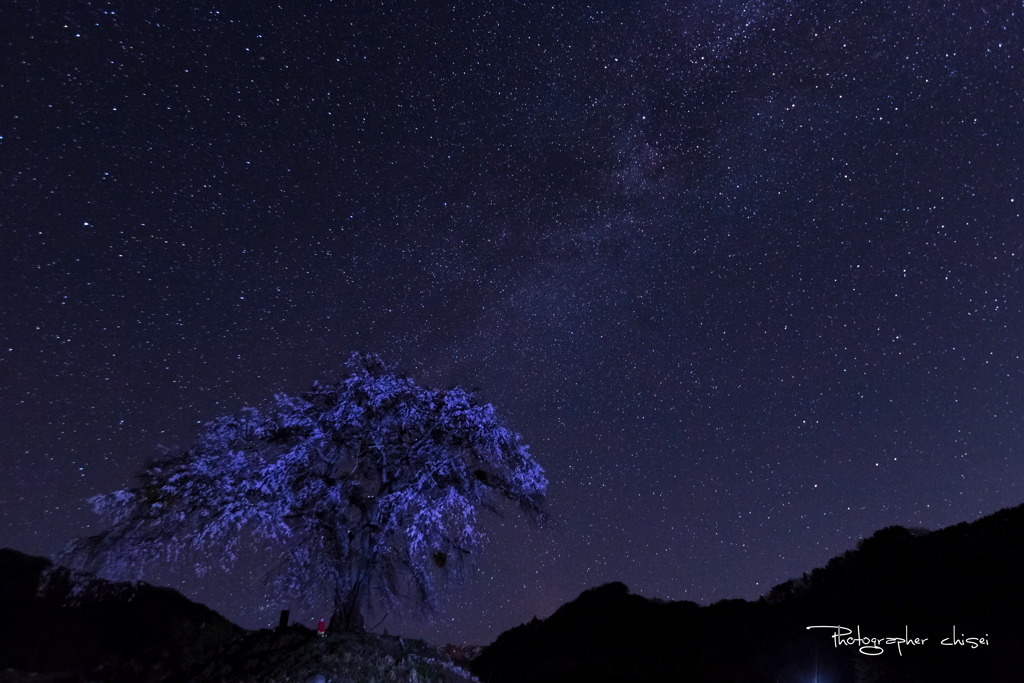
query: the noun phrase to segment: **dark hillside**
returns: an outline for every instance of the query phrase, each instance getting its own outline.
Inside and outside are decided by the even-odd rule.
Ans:
[[[72,681],[87,673],[108,680],[137,680],[167,667],[167,674],[198,661],[213,647],[240,635],[244,631],[207,607],[190,601],[175,591],[142,583],[114,583],[52,565],[50,560],[0,548],[0,671],[9,670],[43,673],[53,676],[64,674]]]
[[[448,656],[422,641],[364,633],[329,633],[322,638],[300,624],[277,630],[245,631],[205,606],[193,602],[173,590],[140,582],[116,583],[54,565],[48,560],[4,548],[0,553],[0,683],[95,681],[107,683],[271,683],[314,680],[355,681],[418,681],[422,683],[458,683],[470,679],[464,671],[452,665]]]
[[[689,602],[660,602],[629,594],[624,584],[615,583],[588,590],[547,619],[533,621],[502,634],[472,665],[480,679],[497,683],[583,679],[594,681],[766,681],[812,679],[816,670],[823,681],[1019,681],[1024,670],[1024,628],[1019,617],[1024,606],[1024,506],[1002,510],[981,520],[931,532],[894,527],[881,530],[821,568],[777,586],[758,602],[732,600],[701,607]],[[835,643],[833,637],[840,626],[850,630],[844,637],[882,640]],[[899,639],[925,639],[916,644],[895,642]]]

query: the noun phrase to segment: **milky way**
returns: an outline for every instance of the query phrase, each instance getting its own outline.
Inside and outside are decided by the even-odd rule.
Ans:
[[[85,498],[125,486],[149,458],[189,445],[203,422],[340,375],[350,351],[374,351],[428,385],[474,387],[522,437],[548,472],[553,527],[537,531],[513,515],[495,521],[478,569],[432,625],[392,614],[381,627],[445,641],[482,643],[600,583],[619,579],[644,596],[701,601],[757,596],[889,525],[937,528],[1022,503],[1024,174],[1024,21],[1015,2],[877,3],[850,0],[650,3],[367,3],[160,2],[8,2],[0,12],[0,313],[0,530],[0,544],[49,555],[96,525]],[[271,625],[284,604],[252,595],[261,570],[255,557],[228,575],[198,581],[183,571],[158,577],[246,626]]]

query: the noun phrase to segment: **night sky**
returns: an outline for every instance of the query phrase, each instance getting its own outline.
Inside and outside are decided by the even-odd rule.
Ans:
[[[443,642],[488,643],[505,628],[548,614],[586,588],[618,579],[643,596],[702,602],[753,597],[824,562],[884,525],[939,528],[1024,502],[1024,11],[1016,1],[684,0],[677,2],[321,2],[7,0],[0,12],[0,545],[47,556],[97,525],[86,498],[126,486],[149,459],[189,445],[207,420],[345,375],[344,362],[352,351],[377,352],[425,385],[476,387],[547,470],[553,526],[538,531],[516,514],[494,522],[480,565],[433,625],[392,616],[380,627]],[[246,560],[231,574],[197,580],[180,571],[163,579],[247,627],[273,625],[283,604],[258,595],[259,565]]]

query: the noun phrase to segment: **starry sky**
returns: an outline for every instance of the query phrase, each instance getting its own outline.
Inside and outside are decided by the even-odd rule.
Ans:
[[[820,564],[886,525],[939,528],[1024,502],[1024,221],[1024,10],[1016,2],[823,0],[340,2],[11,0],[0,11],[0,545],[44,555],[97,528],[86,498],[126,486],[150,458],[188,446],[207,420],[342,376],[351,351],[376,352],[426,385],[474,387],[518,433],[547,471],[553,526],[538,531],[514,515],[493,521],[478,567],[433,623],[392,614],[381,627],[444,642],[487,643],[503,630],[550,612],[588,587],[618,579],[643,596],[702,602],[753,597]],[[199,580],[181,571],[156,576],[248,627],[272,625],[282,604],[260,594],[255,557],[227,575]]]

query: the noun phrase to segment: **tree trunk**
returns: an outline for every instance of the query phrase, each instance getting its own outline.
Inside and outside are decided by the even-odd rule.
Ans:
[[[329,628],[333,631],[365,632],[364,618],[359,603],[359,585],[353,587],[344,595],[336,595],[334,612],[331,617]]]

